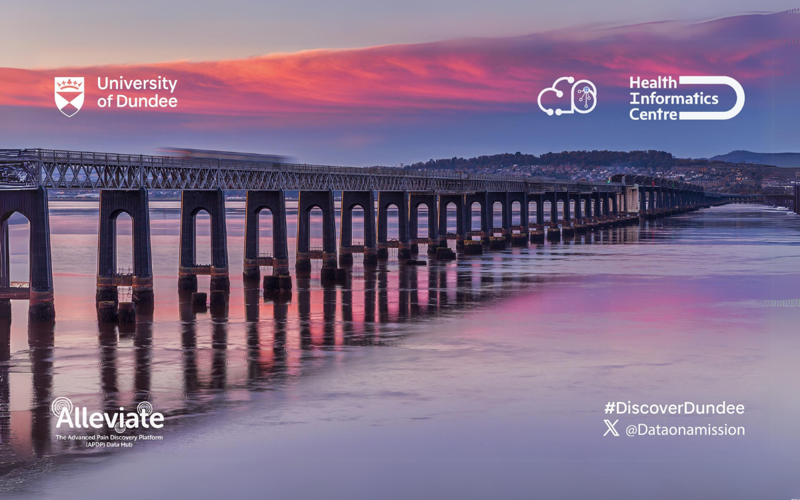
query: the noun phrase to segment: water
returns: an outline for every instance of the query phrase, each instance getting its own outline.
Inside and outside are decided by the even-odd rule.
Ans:
[[[14,303],[10,360],[1,366],[12,411],[0,420],[3,439],[1,489],[4,497],[159,498],[482,498],[735,499],[800,497],[798,363],[797,308],[765,307],[764,301],[798,299],[800,224],[796,216],[767,208],[736,205],[710,209],[636,227],[609,229],[572,241],[490,253],[456,262],[401,269],[392,261],[371,274],[356,267],[351,287],[322,288],[317,278],[296,281],[292,302],[276,304],[243,287],[237,271],[243,246],[242,207],[231,206],[228,221],[232,290],[227,316],[192,312],[180,303],[176,287],[178,228],[176,203],[155,204],[151,211],[156,304],[153,320],[140,322],[132,333],[97,328],[94,307],[97,206],[80,203],[50,203],[57,319],[54,332],[28,331],[24,303]],[[162,440],[112,452],[65,444],[56,439],[55,418],[48,417],[49,399],[60,395],[96,410],[148,400],[167,417]],[[613,416],[621,437],[603,436],[606,402],[630,400],[635,403],[730,403],[746,405],[742,416]],[[744,437],[625,436],[626,426],[641,423],[675,426],[744,426]],[[18,237],[24,226],[12,225],[12,237]],[[15,266],[25,266],[23,255],[15,255]]]

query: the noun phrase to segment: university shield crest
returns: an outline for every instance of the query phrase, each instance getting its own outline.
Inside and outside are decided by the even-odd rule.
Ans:
[[[65,116],[70,117],[76,114],[81,108],[84,102],[84,77],[55,77],[54,91],[55,99],[58,108]]]

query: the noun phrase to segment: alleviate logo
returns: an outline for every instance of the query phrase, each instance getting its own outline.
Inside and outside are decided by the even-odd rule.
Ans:
[[[84,77],[55,77],[54,88],[55,101],[58,108],[65,116],[70,117],[74,116],[81,108],[84,102]]]
[[[137,406],[136,411],[126,412],[124,408],[120,407],[119,412],[110,413],[104,412],[97,412],[89,413],[86,407],[74,407],[70,399],[65,397],[56,397],[51,404],[51,413],[59,418],[55,427],[60,428],[65,424],[71,429],[80,428],[93,428],[97,429],[105,427],[112,429],[121,434],[127,429],[153,428],[158,429],[163,427],[164,417],[162,413],[154,412],[152,405],[148,402],[140,402]]]

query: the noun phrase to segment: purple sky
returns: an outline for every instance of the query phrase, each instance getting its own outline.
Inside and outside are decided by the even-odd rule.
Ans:
[[[691,2],[675,1],[668,7],[621,2],[557,4],[541,7],[505,0],[488,5],[444,3],[359,8],[359,2],[345,1],[337,11],[302,3],[267,8],[233,0],[225,12],[199,1],[193,8],[163,7],[151,22],[139,18],[150,4],[145,0],[118,24],[109,22],[118,14],[113,3],[76,2],[92,9],[67,8],[57,25],[23,22],[35,13],[25,3],[11,2],[8,10],[21,20],[0,33],[15,49],[4,52],[0,72],[0,147],[36,147],[150,153],[163,145],[287,154],[303,162],[362,165],[407,163],[435,158],[521,151],[532,153],[578,149],[663,149],[681,156],[703,157],[739,149],[767,152],[798,151],[796,117],[800,110],[800,43],[800,14],[735,16],[708,22],[675,22],[620,26],[625,21],[714,18],[746,9],[740,2],[709,3],[690,11]],[[746,107],[734,120],[714,122],[633,122],[629,117],[628,77],[634,75],[724,75],[736,78],[746,90]],[[97,76],[144,78],[163,76],[178,79],[179,108],[167,111],[98,109],[96,100],[108,92],[97,89]],[[590,114],[548,118],[536,105],[538,92],[560,76],[589,78],[598,85],[598,107]],[[86,105],[75,117],[62,116],[53,103],[53,76],[86,76]],[[479,35],[484,37],[434,43],[390,44]],[[733,105],[732,91],[721,89],[722,108]],[[300,49],[324,49],[290,54],[272,53]],[[584,24],[547,33],[544,28]],[[196,29],[217,21],[218,30]],[[345,46],[365,46],[360,50],[333,50]],[[591,20],[605,25],[585,26]]]

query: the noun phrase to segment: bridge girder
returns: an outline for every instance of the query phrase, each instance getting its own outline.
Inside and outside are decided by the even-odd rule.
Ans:
[[[193,158],[30,149],[26,150],[0,150],[0,188],[35,188],[75,190],[133,190],[141,188],[156,190],[270,190],[403,191],[433,193],[522,192],[533,194],[548,192],[620,192],[623,188],[623,183],[611,182],[587,183],[515,176],[468,174],[453,172],[414,171],[384,167],[348,167],[289,164],[204,158]]]

